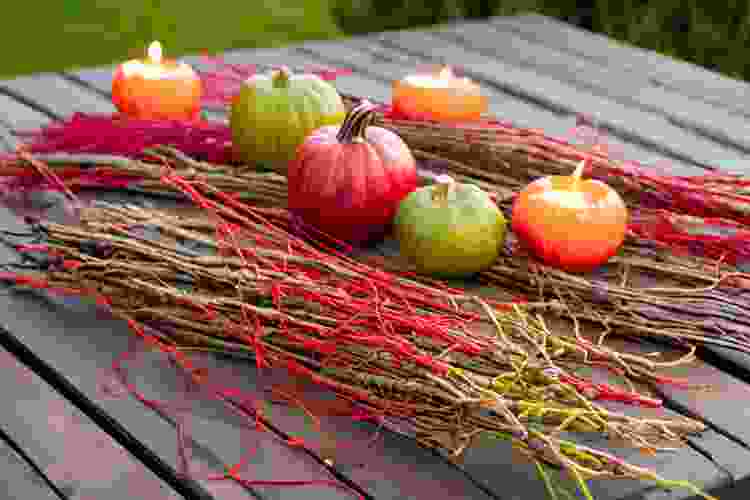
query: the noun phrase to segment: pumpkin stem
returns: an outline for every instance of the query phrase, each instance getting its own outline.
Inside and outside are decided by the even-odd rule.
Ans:
[[[341,126],[337,135],[338,141],[342,143],[365,142],[365,130],[371,123],[374,118],[374,113],[376,106],[367,100],[363,100],[350,110]]]
[[[273,73],[272,81],[275,88],[283,88],[288,87],[290,76],[291,78],[291,72],[287,66],[279,66]]]
[[[445,202],[447,201],[452,188],[455,182],[453,178],[447,175],[441,175],[436,178],[438,183],[433,192],[432,198],[434,202],[435,201]]]

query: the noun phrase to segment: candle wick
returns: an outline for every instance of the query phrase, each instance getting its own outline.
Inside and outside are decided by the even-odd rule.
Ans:
[[[573,179],[572,180],[572,188],[577,189],[582,176],[583,170],[587,161],[582,160],[578,165],[572,175]]]

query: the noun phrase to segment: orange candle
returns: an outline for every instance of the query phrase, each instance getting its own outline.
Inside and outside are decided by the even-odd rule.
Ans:
[[[482,95],[479,85],[465,77],[457,77],[449,66],[437,67],[432,71],[422,72],[408,76],[399,81],[394,81],[392,102],[394,113],[410,119],[423,119],[435,121],[454,122],[477,121],[487,110],[488,103],[486,97]]]
[[[616,253],[625,239],[629,215],[627,207],[617,192],[601,181],[581,178],[585,162],[581,161],[572,176],[553,176],[537,179],[520,192],[514,203],[512,214],[512,229],[520,241],[538,258],[545,264],[572,272],[587,271],[603,264]]]
[[[148,47],[148,60],[130,60],[120,65],[115,72],[112,88],[112,99],[114,104],[121,113],[134,118],[145,119],[173,119],[188,120],[198,118],[200,113],[200,101],[202,93],[201,81],[196,73],[189,65],[171,60],[162,60],[162,45],[157,40]]]

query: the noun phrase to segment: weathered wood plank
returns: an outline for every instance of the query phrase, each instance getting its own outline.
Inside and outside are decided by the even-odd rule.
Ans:
[[[601,63],[614,68],[624,69],[639,74],[657,84],[691,97],[709,102],[746,115],[750,115],[750,106],[748,99],[750,95],[750,84],[724,76],[694,64],[664,56],[654,51],[642,49],[623,42],[617,41],[606,36],[580,29],[551,17],[535,14],[527,14],[519,16],[491,18],[490,22],[502,29],[513,30],[530,40],[542,43],[553,49],[560,49]]]
[[[382,46],[372,37],[367,38],[351,39],[344,42],[309,42],[299,46],[299,50],[325,59],[333,64],[344,64],[359,72],[376,73],[378,77],[389,82],[413,71],[417,65],[424,64],[424,59]],[[575,125],[575,113],[565,111],[546,109],[526,100],[522,100],[495,88],[483,88],[490,102],[490,111],[499,118],[510,121],[520,127],[533,128],[541,128],[550,136],[564,138],[574,143],[581,143],[569,134]],[[675,170],[685,175],[695,175],[705,172],[702,168],[610,135],[606,140],[610,147],[625,158],[647,164],[668,161]]]
[[[719,367],[724,371],[732,374],[732,375],[750,386],[750,355],[740,352],[720,347],[710,347],[703,356],[708,362]]]
[[[63,73],[62,76],[72,79],[79,84],[90,88],[103,96],[111,96],[113,74],[117,66],[103,66],[105,67],[88,68],[74,72],[67,73]]]
[[[8,130],[29,130],[38,128],[49,120],[48,116],[25,105],[11,97],[0,93],[0,109],[2,109],[0,116],[0,125],[2,125]]]
[[[2,394],[8,404],[0,405],[0,419],[3,427],[53,484],[65,494],[73,498],[92,498],[106,494],[107,498],[122,499],[132,498],[134,484],[138,484],[138,493],[144,498],[164,499],[168,496],[177,497],[175,492],[76,408],[7,351],[0,349],[0,365],[2,372]],[[7,498],[38,498],[34,495]],[[12,489],[13,479],[4,477]],[[0,468],[5,472],[4,463]]]
[[[616,136],[693,164],[709,167],[715,166],[717,159],[740,163],[747,158],[743,154],[727,149],[716,143],[672,124],[664,117],[625,106],[605,98],[581,91],[552,78],[506,64],[425,33],[403,31],[378,34],[377,38],[383,45],[422,57],[425,62],[446,60],[459,62],[469,76],[491,86],[524,96],[550,108],[591,115]]]
[[[40,112],[36,111],[12,98],[6,95],[0,94],[0,109],[3,109],[4,115],[0,117],[0,152],[15,150],[20,143],[19,139],[14,133],[19,130],[29,130],[36,129],[48,122],[49,118]]]
[[[13,133],[13,132],[9,126],[3,123],[0,123],[0,152],[11,151],[15,150],[19,144],[19,142]]]
[[[729,110],[711,105],[701,100],[693,99],[661,87],[655,86],[635,72],[609,67],[574,56],[565,52],[527,41],[515,34],[491,29],[486,23],[461,23],[430,30],[430,34],[462,45],[470,50],[484,54],[520,68],[528,68],[541,74],[545,74],[578,88],[629,106],[663,115],[673,123],[745,153],[750,152],[750,142],[747,138],[750,132],[750,123],[742,116],[732,114]]]
[[[736,402],[750,399],[750,385],[722,369],[721,365],[715,366],[702,360],[679,366],[663,368],[659,371],[667,376],[686,380],[695,386],[705,385],[710,389],[698,388],[687,389],[668,384],[662,384],[655,388],[657,394],[669,402],[669,407],[681,413],[703,421],[718,433],[724,436],[750,451],[750,431],[745,423],[750,415],[750,410],[738,406]],[[611,339],[610,344],[625,352],[637,354],[658,353],[660,361],[669,361],[677,356],[667,348],[649,342],[635,343],[620,339]],[[750,466],[745,473],[750,475]]]
[[[6,498],[26,498],[44,500],[57,500],[61,498],[28,463],[24,461],[23,457],[3,440],[0,444],[0,490],[5,492]]]
[[[7,93],[28,105],[56,119],[61,119],[85,109],[89,112],[112,113],[115,109],[111,102],[103,99],[55,74],[37,74],[0,82],[0,91]]]

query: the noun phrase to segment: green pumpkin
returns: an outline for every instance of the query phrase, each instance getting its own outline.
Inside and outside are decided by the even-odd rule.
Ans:
[[[286,173],[286,163],[295,157],[297,148],[312,131],[325,125],[338,125],[343,122],[346,112],[343,101],[333,86],[313,74],[291,74],[287,68],[281,68],[268,75],[254,75],[243,82],[239,94],[231,104],[230,123],[234,148],[240,159],[248,163],[267,163],[282,173]]]
[[[490,267],[498,256],[506,235],[506,219],[488,194],[475,185],[456,183],[449,180],[420,188],[408,195],[400,204],[394,222],[395,232],[399,242],[400,253],[411,261],[421,273],[447,278],[466,277]]]

